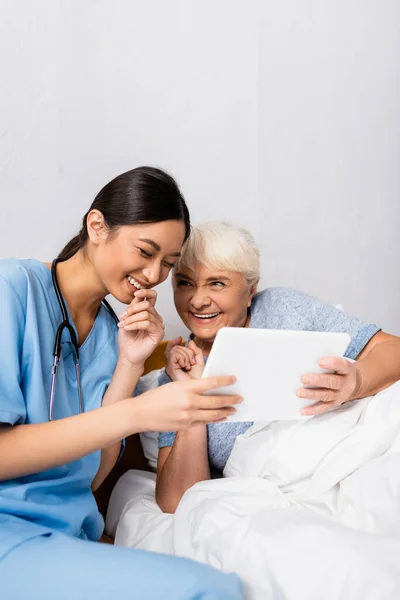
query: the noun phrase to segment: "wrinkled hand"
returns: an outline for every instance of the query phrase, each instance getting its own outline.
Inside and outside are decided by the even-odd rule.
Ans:
[[[310,374],[303,375],[301,380],[303,384],[315,386],[313,390],[304,388],[298,390],[297,395],[302,398],[311,400],[316,402],[316,404],[302,409],[301,414],[309,416],[320,414],[335,409],[344,403],[359,398],[358,394],[361,388],[361,372],[356,362],[351,362],[345,358],[341,357],[329,357],[323,358],[319,361],[319,366],[334,373]]]
[[[143,289],[135,292],[134,298],[125,312],[121,315],[121,319],[118,325],[119,329],[119,334],[118,338],[119,344],[120,356],[128,361],[135,366],[142,366],[144,362],[152,353],[164,337],[164,324],[162,319],[155,308],[157,293],[153,290]]]
[[[179,337],[168,342],[165,354],[167,359],[166,372],[172,381],[182,381],[201,378],[204,368],[204,360],[203,353],[193,340],[189,343],[188,347],[181,346],[182,338]]]

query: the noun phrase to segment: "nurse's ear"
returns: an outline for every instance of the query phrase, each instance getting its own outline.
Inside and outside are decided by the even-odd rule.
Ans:
[[[105,222],[103,214],[99,210],[95,209],[88,212],[86,223],[88,236],[91,242],[98,245],[107,241],[108,235],[108,229]]]

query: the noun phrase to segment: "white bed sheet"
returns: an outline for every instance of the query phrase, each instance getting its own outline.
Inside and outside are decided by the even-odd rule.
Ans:
[[[246,597],[251,600],[277,599],[294,600],[400,600],[400,381],[377,396],[353,403],[349,406],[307,421],[277,422],[255,425],[237,439],[222,479],[198,483],[185,493],[174,515],[163,514],[154,501],[155,475],[132,470],[123,476],[113,492],[106,523],[107,531],[114,535],[119,545],[186,556],[212,565],[225,571],[236,571],[245,583]]]

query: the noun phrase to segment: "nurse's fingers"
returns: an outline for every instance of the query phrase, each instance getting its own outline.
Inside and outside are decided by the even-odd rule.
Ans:
[[[150,333],[155,333],[164,332],[165,326],[160,324],[161,323],[156,323],[150,320],[145,320],[136,323],[132,323],[123,327],[127,331],[147,331]]]
[[[137,290],[134,295],[135,299],[143,300],[146,299],[150,301],[153,306],[155,305],[157,298],[157,293],[155,290],[149,289],[140,289],[142,290]]]
[[[146,311],[155,315],[159,315],[159,314],[150,300],[145,299],[138,302],[132,303],[121,316],[122,320],[129,316],[136,314],[143,311]]]
[[[236,382],[236,378],[233,376],[216,376],[202,379],[192,380],[191,387],[192,391],[196,392],[201,394],[216,388],[229,386]]]
[[[199,395],[195,401],[195,406],[202,411],[208,412],[211,410],[234,408],[234,407],[234,405],[239,404],[243,401],[242,397],[238,395]],[[235,413],[236,409],[234,409]]]
[[[194,424],[199,423],[207,423],[224,421],[231,415],[235,414],[236,410],[234,407],[229,407],[213,410],[202,410],[198,411],[194,417]]]
[[[162,319],[159,314],[154,315],[154,314],[147,311],[143,311],[135,315],[127,317],[119,322],[118,326],[126,328],[129,325],[143,321],[151,321],[155,323],[160,325],[159,326],[164,328],[164,324]]]

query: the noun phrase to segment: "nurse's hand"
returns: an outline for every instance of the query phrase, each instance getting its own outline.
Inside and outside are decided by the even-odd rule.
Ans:
[[[171,383],[151,390],[131,400],[135,413],[133,417],[135,428],[140,427],[139,431],[176,431],[190,428],[195,425],[221,421],[236,412],[234,405],[242,402],[242,397],[235,395],[204,395],[205,392],[210,392],[215,388],[232,385],[235,381],[235,377],[225,376],[202,379],[195,379]]]
[[[153,290],[142,289],[137,291],[131,303],[123,314],[121,315],[119,325],[119,343],[120,357],[124,358],[134,366],[141,367],[146,359],[149,357],[164,337],[165,326],[161,317],[155,308],[157,293]]]
[[[201,350],[192,339],[186,347],[181,346],[182,341],[182,337],[178,337],[167,344],[165,355],[167,360],[166,372],[172,381],[182,381],[201,378],[204,368],[204,358]]]
[[[298,390],[297,395],[302,398],[314,401],[316,404],[301,410],[301,414],[309,416],[320,414],[335,409],[344,403],[358,398],[358,393],[361,388],[361,372],[356,362],[351,362],[345,358],[341,357],[327,357],[320,360],[318,365],[322,368],[332,371],[334,373],[318,374],[307,374],[303,375],[301,380],[303,384],[314,386],[314,389],[303,388]]]

